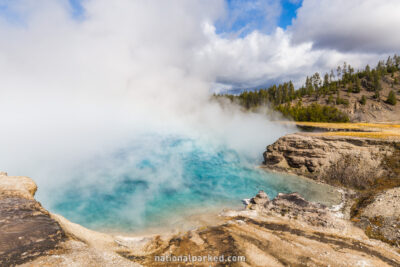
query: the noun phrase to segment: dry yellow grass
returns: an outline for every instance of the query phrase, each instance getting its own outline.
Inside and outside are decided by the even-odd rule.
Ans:
[[[346,136],[355,137],[366,138],[385,139],[400,139],[400,133],[398,132],[387,131],[375,132],[350,132],[352,131],[347,132],[343,131],[338,131],[340,132],[327,132],[319,133],[319,135],[330,136]]]
[[[346,136],[364,138],[387,139],[393,139],[400,140],[400,124],[371,123],[336,123],[314,122],[289,122],[295,124],[299,126],[323,129],[327,129],[331,130],[327,132],[307,133],[311,135],[336,136]]]
[[[374,129],[378,131],[383,129],[387,130],[391,129],[396,130],[400,130],[400,124],[391,124],[369,123],[332,123],[312,122],[295,122],[296,125],[301,126],[315,127],[319,128],[340,129],[347,129],[368,130],[374,130]]]

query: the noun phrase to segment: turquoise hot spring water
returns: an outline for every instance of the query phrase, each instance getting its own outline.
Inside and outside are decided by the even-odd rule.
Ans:
[[[329,205],[337,204],[340,200],[338,192],[331,187],[298,177],[268,172],[259,168],[262,161],[262,149],[258,155],[246,156],[225,146],[206,145],[190,138],[171,136],[170,137],[144,138],[106,158],[97,159],[85,164],[84,168],[69,182],[53,191],[50,210],[61,215],[74,222],[95,230],[111,230],[121,232],[130,232],[141,231],[147,228],[163,226],[173,228],[177,218],[184,218],[203,211],[243,207],[240,200],[252,197],[260,190],[265,190],[270,197],[274,197],[280,192],[298,192],[309,200],[316,201]]]

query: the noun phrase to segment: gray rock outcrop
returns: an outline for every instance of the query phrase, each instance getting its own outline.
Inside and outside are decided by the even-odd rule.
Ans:
[[[361,180],[356,182],[361,183],[363,179],[370,179],[372,172],[374,176],[378,176],[386,172],[382,167],[382,161],[385,156],[393,153],[395,145],[399,145],[400,141],[339,136],[326,136],[315,134],[297,133],[287,135],[280,138],[274,143],[268,146],[263,154],[264,160],[264,167],[270,169],[295,174],[322,181],[332,183],[335,178],[339,180],[346,178],[340,176],[354,177]]]
[[[30,179],[26,177],[16,177],[8,176],[3,171],[0,175],[0,266],[11,266],[23,263],[45,254],[50,250],[54,249],[57,245],[64,237],[64,233],[59,224],[51,218],[49,214],[33,197],[37,188],[35,183]]]
[[[356,224],[363,228],[370,237],[377,238],[395,246],[400,247],[400,187],[396,187],[382,192],[375,196],[371,202],[371,203],[361,210],[356,222]]]
[[[338,218],[334,212],[319,204],[309,202],[296,193],[286,194],[280,194],[271,200],[264,191],[260,191],[255,197],[251,198],[246,209],[241,211],[225,211],[220,215],[227,220],[221,224],[208,226],[168,237],[157,236],[146,242],[140,247],[127,247],[119,253],[127,258],[147,266],[183,266],[192,264],[196,266],[224,265],[235,266],[367,266],[400,266],[400,257],[392,247],[379,241],[368,239],[363,232],[348,221]],[[172,255],[190,255],[210,255],[211,259],[223,255],[225,260],[230,256],[234,256],[237,261],[228,262],[208,261],[208,257],[197,259],[195,263],[191,262],[166,262],[154,261],[155,257],[164,256],[165,260]]]

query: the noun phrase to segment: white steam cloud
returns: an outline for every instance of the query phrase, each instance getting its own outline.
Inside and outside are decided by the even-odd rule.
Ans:
[[[227,110],[214,103],[209,102],[210,88],[216,77],[204,70],[206,62],[199,63],[198,53],[208,44],[209,38],[205,30],[222,11],[223,1],[153,1],[84,1],[85,15],[80,21],[72,17],[66,1],[17,1],[10,3],[9,10],[24,17],[15,23],[5,20],[0,21],[0,33],[5,39],[0,44],[0,71],[1,75],[0,108],[0,123],[2,130],[0,157],[1,168],[15,175],[29,175],[38,182],[40,190],[49,193],[48,189],[58,185],[76,172],[75,168],[82,168],[82,164],[95,158],[101,158],[140,139],[144,134],[153,133],[185,135],[214,142],[223,142],[234,148],[247,152],[260,153],[267,143],[277,137],[282,131],[281,127],[271,125],[262,115],[246,115],[233,108]],[[149,151],[163,151],[157,144],[147,144]],[[99,161],[99,167],[105,164]]]
[[[84,13],[78,18],[71,15],[72,9],[67,0],[17,0],[12,1],[0,1],[0,90],[0,169],[15,175],[29,175],[37,181],[41,190],[49,194],[49,189],[68,179],[86,162],[105,158],[112,153],[133,143],[142,141],[141,136],[151,133],[183,135],[213,143],[224,144],[241,152],[255,155],[261,152],[265,146],[287,130],[269,122],[265,116],[258,114],[244,114],[235,108],[224,108],[209,101],[210,89],[221,87],[253,86],[290,79],[300,85],[305,75],[317,70],[328,69],[345,60],[356,65],[375,60],[379,53],[356,52],[345,54],[332,50],[314,50],[310,40],[294,45],[292,41],[293,32],[277,28],[267,34],[255,31],[242,38],[228,38],[216,33],[215,22],[226,15],[226,6],[223,0],[164,1],[98,0],[82,1]],[[109,162],[99,161],[97,166],[118,172],[118,167]],[[164,149],[157,143],[144,145],[156,155]],[[172,161],[170,168],[179,171],[179,162]],[[147,179],[153,179],[156,189],[158,176],[154,174]],[[276,2],[268,1],[267,7],[275,8]],[[268,9],[265,14],[272,14],[274,10]],[[93,173],[87,179],[97,179]]]

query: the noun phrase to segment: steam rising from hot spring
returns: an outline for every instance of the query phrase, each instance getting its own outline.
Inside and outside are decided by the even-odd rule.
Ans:
[[[54,197],[53,190],[78,181],[89,190],[106,190],[113,186],[113,177],[128,170],[156,184],[170,183],[179,187],[182,164],[178,158],[169,157],[167,164],[158,157],[164,150],[162,139],[171,137],[188,138],[205,147],[226,147],[246,156],[255,157],[254,164],[261,161],[260,156],[266,145],[288,130],[269,122],[264,114],[245,114],[233,106],[223,108],[218,104],[210,101],[210,89],[217,78],[207,71],[198,51],[202,50],[208,41],[206,31],[223,10],[223,1],[209,0],[207,5],[202,1],[159,1],[155,2],[139,1],[84,1],[85,17],[78,19],[71,17],[66,1],[35,1],[21,0],[9,5],[14,13],[24,17],[15,22],[0,20],[0,33],[6,40],[0,42],[0,123],[1,127],[0,150],[0,169],[15,175],[29,175],[39,184],[39,198],[50,203]],[[122,153],[128,146],[131,150],[129,156],[137,159],[145,156],[163,168],[147,173],[135,165],[129,165],[129,158],[125,163],[115,159],[115,155]],[[100,179],[99,173],[109,173],[108,179]],[[172,174],[167,176],[159,175],[163,170]],[[167,182],[161,177],[169,177]]]

